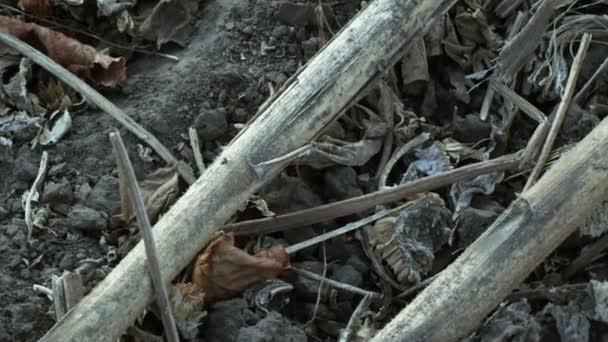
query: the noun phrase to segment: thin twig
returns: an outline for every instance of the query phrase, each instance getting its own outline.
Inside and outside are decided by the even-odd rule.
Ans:
[[[48,153],[45,151],[43,151],[37,176],[36,177],[28,194],[25,205],[25,221],[27,228],[27,240],[31,241],[34,226],[32,219],[32,202],[34,201],[34,197],[38,192],[41,188],[41,186],[45,179],[48,167]],[[40,197],[43,194],[39,194]]]
[[[44,286],[38,284],[34,284],[32,288],[34,292],[40,293],[45,295],[48,299],[52,301],[53,299],[53,293],[51,289]]]
[[[384,119],[388,126],[388,130],[384,138],[383,144],[383,148],[377,168],[376,175],[379,176],[382,172],[391,155],[394,137],[393,138],[394,124],[394,101],[398,100],[391,89],[386,82],[382,82],[379,87],[380,95],[379,107]]]
[[[333,287],[364,296],[369,295],[373,298],[380,298],[383,296],[379,293],[375,292],[366,290],[347,284],[342,283],[332,279],[321,276],[313,272],[291,266],[290,265],[289,269],[300,275],[309,279],[315,280],[320,282],[322,281]]]
[[[521,167],[524,167],[531,163],[536,156],[547,136],[550,127],[549,122],[545,114],[532,104],[513,90],[499,81],[494,80],[490,80],[489,87],[495,91],[499,92],[504,98],[512,103],[520,110],[529,117],[534,120],[539,124],[535,130],[527,145],[523,156],[522,157]]]
[[[266,175],[274,170],[282,169],[286,165],[292,161],[296,159],[307,155],[311,152],[312,148],[312,144],[308,144],[303,146],[276,158],[255,164],[251,162],[249,164],[253,171],[254,171],[258,178],[263,179]]]
[[[433,276],[426,279],[411,287],[405,291],[399,294],[396,298],[402,299],[410,296],[420,290],[428,286],[432,281],[436,279],[439,274],[439,273]]]
[[[386,188],[386,182],[391,171],[395,164],[407,153],[412,149],[422,144],[427,141],[431,136],[427,133],[422,133],[412,139],[395,151],[386,164],[380,175],[378,179],[378,189],[381,190]]]
[[[0,32],[0,43],[4,44],[17,51],[34,62],[71,87],[89,101],[107,113],[127,128],[132,133],[147,144],[168,164],[172,165],[176,164],[178,171],[183,178],[190,184],[195,182],[193,171],[189,166],[179,160],[153,135],[106,98],[72,73],[64,68],[48,57],[24,42],[7,33]]]
[[[408,203],[389,210],[384,210],[368,217],[351,223],[327,233],[320,235],[308,240],[293,245],[286,248],[287,254],[292,254],[298,251],[338,236],[353,231],[382,218],[402,210],[410,204]]]
[[[233,232],[237,235],[262,234],[281,231],[322,222],[357,213],[373,208],[378,205],[399,200],[405,197],[447,186],[460,181],[471,179],[481,175],[504,171],[517,168],[521,160],[519,154],[512,154],[495,159],[465,166],[423,178],[397,186],[361,196],[283,215],[272,217],[234,223],[224,226],[223,230]]]
[[[346,342],[350,341],[353,334],[360,324],[361,317],[366,311],[371,303],[373,298],[367,293],[361,300],[357,307],[351,316],[347,325],[346,328],[341,330],[338,340],[338,342]]]
[[[315,305],[311,319],[306,323],[305,322],[304,327],[306,327],[313,323],[315,321],[322,295],[323,287],[325,283],[323,279],[319,284]],[[326,247],[324,242],[322,246],[323,258],[323,266],[324,264],[322,277],[326,279],[327,271],[327,260]]]
[[[189,136],[191,144],[191,146],[196,164],[199,171],[199,176],[203,174],[206,168],[205,167],[200,149],[200,145],[199,143],[197,130],[193,127],[189,127]]]
[[[585,32],[576,55],[572,64],[571,72],[569,74],[565,90],[560,103],[555,117],[538,160],[527,181],[523,191],[527,191],[531,186],[535,184],[550,154],[566,114],[568,112],[580,71],[589,46],[591,41],[591,35]]]
[[[577,93],[573,98],[572,102],[577,104],[582,105],[581,102],[586,96],[592,85],[599,76],[605,72],[608,67],[608,57],[602,63],[596,70],[594,73]]]
[[[129,192],[135,211],[139,228],[144,241],[146,255],[153,286],[157,293],[158,304],[161,312],[161,317],[167,338],[171,342],[176,342],[180,340],[172,313],[167,291],[161,273],[156,248],[153,237],[152,229],[135,175],[125,147],[118,132],[111,132],[110,137],[119,167],[122,169],[127,181]]]

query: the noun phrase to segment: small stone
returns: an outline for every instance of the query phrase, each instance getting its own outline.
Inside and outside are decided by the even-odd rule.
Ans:
[[[348,284],[353,286],[360,287],[363,281],[363,277],[360,272],[359,272],[352,266],[347,264],[341,267],[335,271],[331,278],[342,283]]]
[[[171,134],[173,126],[169,124],[169,122],[160,114],[155,112],[151,112],[146,114],[146,125],[153,131],[162,135],[167,135]]]
[[[231,122],[236,123],[243,123],[247,122],[249,116],[246,110],[242,108],[236,108],[232,113],[231,117],[230,118]]]
[[[300,328],[291,323],[288,319],[273,310],[263,319],[253,326],[248,327],[244,327],[240,329],[237,341],[240,342],[284,342],[304,342],[308,340],[305,332]]]
[[[354,268],[359,272],[362,274],[366,274],[369,270],[369,265],[357,255],[351,255],[348,259],[346,263]]]
[[[211,110],[204,110],[195,118],[193,126],[197,129],[200,138],[205,141],[215,140],[226,134],[228,128],[227,115],[224,107]]]
[[[270,71],[272,72],[268,72],[265,76],[266,79],[272,82],[276,85],[281,85],[287,80],[287,76],[284,73],[275,71]]]
[[[253,27],[250,26],[246,26],[242,29],[242,33],[248,35],[254,34],[252,33],[254,32]]]
[[[49,203],[64,203],[68,204],[72,203],[74,196],[73,190],[71,184],[65,180],[59,183],[50,182],[46,184],[42,197],[44,202]]]
[[[338,200],[342,200],[363,195],[363,192],[359,186],[357,180],[357,173],[352,167],[344,166],[329,167],[324,173],[324,176],[326,195],[331,198]]]
[[[314,8],[315,5],[311,3],[297,3],[290,1],[283,1],[279,6],[277,13],[277,18],[283,22],[291,26],[304,26],[311,22],[314,22],[315,15]]]
[[[121,207],[119,185],[119,181],[117,178],[107,175],[103,175],[95,185],[87,197],[85,203],[88,207],[102,211],[103,211],[110,215],[119,214]]]
[[[14,198],[8,202],[10,205],[10,212],[14,215],[23,213],[24,211],[22,204],[20,200],[16,198]]]
[[[221,71],[216,73],[216,77],[221,84],[222,82],[225,87],[237,87],[242,84],[245,80],[242,73],[239,69],[238,65],[232,64],[226,64],[221,70]],[[201,105],[200,108],[204,108],[208,109],[210,105],[204,106]],[[213,97],[210,94],[209,97]]]
[[[59,269],[64,271],[73,269],[74,265],[78,262],[78,258],[72,254],[66,253],[61,260],[58,265]]]
[[[300,295],[304,300],[315,301],[319,292],[320,283],[316,280],[310,279],[298,274],[295,281],[293,283],[296,293]],[[303,269],[317,274],[322,276],[324,267],[322,262],[305,261],[307,262],[297,262],[292,264],[296,268]],[[324,302],[329,296],[329,289],[326,283],[321,290],[321,301]]]
[[[272,29],[271,36],[278,39],[279,38],[285,36],[289,34],[289,30],[288,26],[284,25],[279,25],[281,26],[276,26],[273,30]]]
[[[319,49],[319,39],[316,37],[312,37],[302,42],[302,48],[305,60],[309,60],[310,59],[316,54]]]
[[[478,115],[473,114],[469,114],[464,117],[455,116],[453,124],[454,129],[454,133],[453,137],[460,142],[465,143],[476,143],[482,140],[490,137],[492,127],[490,121],[481,121]]]
[[[86,200],[92,190],[91,186],[86,182],[85,182],[77,188],[76,194],[76,199],[80,202],[85,203]]]
[[[72,209],[68,215],[68,221],[71,227],[77,229],[85,231],[100,231],[106,229],[108,225],[107,219],[103,213],[97,210],[82,205],[76,204]]]
[[[1,206],[0,207],[0,220],[2,220],[6,218],[8,216],[9,212],[8,210]]]

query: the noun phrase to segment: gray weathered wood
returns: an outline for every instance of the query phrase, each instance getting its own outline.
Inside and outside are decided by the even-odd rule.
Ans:
[[[264,177],[257,176],[250,166],[285,154],[308,143],[340,114],[365,94],[402,55],[413,40],[426,32],[436,19],[444,14],[458,0],[374,0],[362,11],[311,60],[304,69],[281,90],[280,94],[229,146],[154,227],[161,269],[166,281],[170,281],[185,267],[244,202],[279,170],[273,170]],[[128,328],[151,301],[152,288],[145,266],[144,247],[140,242],[103,281],[44,336],[40,341],[113,341]]]

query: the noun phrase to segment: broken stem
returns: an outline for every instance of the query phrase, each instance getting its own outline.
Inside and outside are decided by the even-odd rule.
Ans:
[[[585,33],[582,39],[576,55],[572,64],[572,68],[567,80],[566,87],[555,117],[538,160],[533,170],[526,183],[523,191],[526,192],[529,188],[536,183],[545,164],[548,159],[566,114],[568,112],[578,78],[582,65],[584,59],[591,41],[591,34]]]
[[[206,169],[204,164],[202,155],[200,149],[200,145],[199,143],[197,130],[193,127],[189,127],[189,136],[194,157],[197,167],[199,171],[199,175],[202,175]]]
[[[471,179],[481,175],[504,171],[517,168],[521,160],[519,154],[512,154],[498,158],[465,166],[403,184],[398,186],[337,202],[278,216],[234,223],[224,226],[223,230],[233,232],[237,235],[261,234],[282,231],[314,224],[357,213],[373,208],[378,205],[399,200],[405,197],[447,186],[460,181]]]
[[[119,168],[121,169],[127,182],[129,193],[137,219],[139,228],[144,241],[145,249],[149,270],[153,286],[156,291],[158,303],[161,314],[161,318],[167,338],[171,342],[179,342],[179,337],[172,313],[167,290],[162,278],[151,226],[140,190],[130,161],[125,147],[118,132],[111,132],[110,137],[115,153]]]
[[[286,165],[292,161],[296,159],[304,156],[309,153],[312,147],[311,143],[303,146],[281,156],[267,161],[256,164],[250,163],[249,164],[255,173],[258,178],[262,179],[268,174],[274,170],[282,169]]]
[[[324,282],[333,287],[364,296],[368,295],[373,298],[380,298],[383,296],[379,293],[375,292],[366,290],[347,284],[342,283],[335,280],[324,277],[312,272],[302,269],[291,266],[290,265],[289,269],[300,275],[309,279],[315,280],[320,282]]]
[[[190,167],[176,158],[158,139],[106,98],[72,73],[39,51],[22,41],[7,33],[0,32],[0,43],[4,44],[17,51],[37,64],[62,81],[80,94],[89,101],[107,113],[123,125],[131,132],[151,147],[166,163],[171,165],[176,164],[178,171],[183,178],[190,184],[194,183],[196,179]]]
[[[32,203],[34,199],[35,194],[39,191],[43,182],[46,177],[48,166],[48,153],[45,151],[43,151],[38,172],[38,173],[27,196],[24,211],[25,209],[25,220],[27,228],[27,240],[31,241],[34,226],[32,219]],[[40,193],[38,197],[42,196]]]

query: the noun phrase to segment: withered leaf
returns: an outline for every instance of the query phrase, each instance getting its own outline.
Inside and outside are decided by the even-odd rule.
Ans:
[[[0,29],[5,31],[18,38],[23,40],[31,45],[44,47],[46,55],[75,74],[82,75],[101,85],[108,87],[114,87],[126,79],[126,60],[99,53],[91,46],[82,43],[61,33],[33,23],[27,23],[17,19],[4,16],[0,16]],[[8,54],[16,54],[13,50],[4,45],[0,44],[0,56]]]
[[[148,175],[139,185],[149,219],[153,224],[160,214],[168,209],[174,202],[179,191],[178,174],[175,166],[161,168]],[[127,193],[126,184],[122,184],[122,180],[123,176],[121,174],[121,191],[122,213],[123,220],[130,222],[135,216],[134,212]]]
[[[234,235],[230,233],[220,235],[214,239],[198,257],[195,263],[192,277],[195,284],[204,291],[207,301],[211,302],[230,297],[244,290],[256,282],[274,278],[287,268],[289,261],[288,255],[283,246],[276,245],[261,250],[253,256],[234,246]]]
[[[18,4],[19,7],[26,12],[41,16],[50,16],[53,12],[52,7],[49,0],[20,0]]]
[[[171,293],[171,306],[173,315],[178,329],[185,338],[190,340],[195,338],[198,333],[198,328],[201,323],[201,319],[205,316],[206,312],[204,310],[205,299],[205,294],[195,283],[178,283],[173,286]]]

